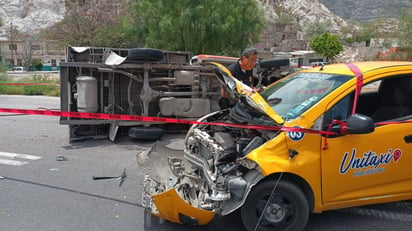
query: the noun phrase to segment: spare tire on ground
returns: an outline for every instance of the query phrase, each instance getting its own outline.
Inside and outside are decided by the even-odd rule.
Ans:
[[[155,61],[159,61],[163,59],[163,53],[161,50],[150,48],[133,48],[128,51],[128,59],[133,60],[146,62]]]

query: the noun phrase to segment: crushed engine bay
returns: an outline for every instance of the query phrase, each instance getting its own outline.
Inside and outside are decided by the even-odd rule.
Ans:
[[[151,214],[179,223],[196,223],[200,224],[198,216],[202,217],[202,211],[226,215],[231,213],[243,204],[252,186],[264,177],[258,170],[256,163],[247,159],[246,155],[277,135],[278,131],[258,130],[232,127],[226,126],[194,125],[186,135],[184,146],[184,158],[168,156],[168,163],[171,172],[160,174],[164,176],[157,179],[147,176],[145,180],[145,191],[143,195],[143,204]],[[274,125],[273,121],[264,114],[249,106],[246,102],[241,100],[234,107],[207,115],[199,120],[203,122],[212,122],[232,123],[248,125]],[[159,214],[160,209],[155,195],[167,194],[170,199],[170,190],[174,190],[185,203],[201,210],[190,214],[184,211],[174,211],[175,215]],[[181,219],[183,213],[187,217],[191,217],[190,222],[184,222],[188,219]],[[164,171],[163,167],[157,169]]]

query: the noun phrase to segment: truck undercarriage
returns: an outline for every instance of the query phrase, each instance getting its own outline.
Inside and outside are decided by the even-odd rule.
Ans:
[[[79,47],[73,47],[67,46],[67,62],[60,63],[61,111],[117,114],[176,118],[190,120],[195,120],[211,112],[217,111],[234,104],[233,98],[222,98],[222,83],[216,78],[215,67],[207,62],[216,59],[221,63],[228,65],[238,60],[232,57],[203,55],[195,56],[198,62],[195,62],[188,52],[174,51],[165,51],[148,48],[119,49],[113,48]],[[61,117],[60,124],[69,126],[69,140],[73,141],[91,138],[108,138],[113,141],[117,134],[126,134],[133,138],[154,140],[160,139],[166,131],[185,131],[189,128],[187,124],[169,124],[162,122],[132,121],[92,119]],[[281,77],[281,70],[289,67],[289,59],[273,60],[261,62],[256,72],[259,77],[259,84]]]
[[[84,51],[69,47],[67,63],[61,63],[61,111],[91,112],[132,115],[175,117],[190,119],[195,119],[205,114],[219,109],[218,102],[220,95],[220,85],[215,78],[212,70],[209,66],[189,65],[189,54],[184,52],[172,52],[141,48],[129,49],[119,49],[89,48]],[[119,128],[124,127],[136,126],[142,128],[133,131],[135,136],[147,137],[151,139],[160,137],[165,125],[151,123],[154,129],[148,128],[149,123],[142,121],[113,121],[93,119],[78,119],[62,117],[59,123],[69,125],[71,141],[79,139],[105,137],[109,134],[109,139],[114,140]]]

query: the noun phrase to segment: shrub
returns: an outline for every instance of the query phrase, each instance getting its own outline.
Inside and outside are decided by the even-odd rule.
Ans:
[[[31,64],[35,69],[40,71],[41,69],[42,71],[43,64],[41,60],[37,59],[33,59]]]
[[[60,95],[59,87],[56,85],[4,85],[0,85],[0,94],[6,94],[29,95],[37,95],[56,96]],[[0,83],[59,83],[55,80],[48,77],[50,76],[33,75],[32,77],[28,77],[18,81],[13,81],[13,79],[5,74],[0,74]]]

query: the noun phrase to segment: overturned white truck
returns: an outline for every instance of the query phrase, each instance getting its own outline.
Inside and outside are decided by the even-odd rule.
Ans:
[[[208,113],[219,110],[232,101],[221,100],[221,91],[223,86],[216,77],[215,68],[207,64],[207,61],[216,61],[225,65],[235,62],[238,58],[207,55],[199,55],[192,58],[189,52],[175,51],[166,51],[148,48],[133,48],[129,49],[89,47],[75,47],[67,46],[66,62],[60,63],[60,69],[61,111],[99,113],[177,118],[191,120],[195,120]],[[69,126],[69,140],[73,141],[91,138],[108,138],[113,141],[118,133],[140,139],[160,139],[166,131],[185,131],[189,128],[187,124],[171,124],[159,122],[132,121],[61,117],[60,124]],[[259,84],[268,82],[283,76],[285,72],[290,72],[288,59],[262,61],[258,64],[255,72]]]

